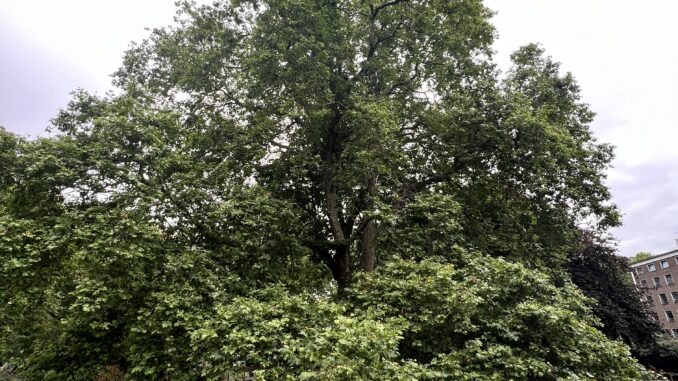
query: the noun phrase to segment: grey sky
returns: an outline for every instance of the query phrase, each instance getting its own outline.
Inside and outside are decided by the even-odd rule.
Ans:
[[[510,0],[486,0],[486,5],[498,12],[494,20],[500,37],[496,44],[498,62],[505,66],[510,52],[519,46],[531,42],[540,42],[549,54],[562,63],[562,68],[573,73],[581,86],[584,99],[597,114],[593,128],[600,141],[613,143],[617,148],[614,167],[609,173],[609,183],[615,200],[624,215],[624,225],[612,232],[620,239],[620,252],[627,256],[643,250],[655,253],[666,251],[675,247],[674,239],[678,237],[678,129],[675,114],[678,103],[678,51],[675,47],[678,25],[674,20],[678,10],[678,2],[671,0],[656,0],[645,2],[605,0]]]
[[[581,85],[584,98],[598,114],[593,126],[599,140],[617,145],[615,168],[609,172],[609,184],[624,215],[624,226],[612,232],[620,239],[620,250],[623,255],[631,255],[640,250],[660,252],[673,248],[678,237],[678,157],[678,127],[673,114],[678,106],[678,50],[674,47],[678,26],[673,19],[678,12],[678,3],[674,0],[654,0],[650,2],[603,0],[486,0],[486,5],[499,12],[493,20],[500,36],[496,44],[498,64],[506,68],[510,52],[529,42],[539,42],[554,59],[563,63],[563,69],[573,73]],[[15,132],[32,135],[42,134],[50,118],[69,101],[69,92],[79,87],[102,94],[110,89],[110,75],[120,64],[122,54],[131,41],[138,41],[148,35],[144,28],[170,24],[174,13],[174,0],[119,0],[115,1],[75,0],[1,0],[0,5],[0,124]]]

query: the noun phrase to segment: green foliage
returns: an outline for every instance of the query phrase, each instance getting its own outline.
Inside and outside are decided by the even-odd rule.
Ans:
[[[0,168],[4,169],[0,175],[0,189],[5,190],[13,183],[13,171],[16,166],[17,154],[18,146],[21,142],[19,138],[8,132],[0,125]]]
[[[678,340],[667,334],[661,334],[656,336],[653,345],[642,348],[639,352],[638,357],[643,364],[647,364],[652,368],[668,372],[678,372]]]
[[[631,347],[636,353],[655,345],[656,340],[655,336],[661,331],[657,322],[652,319],[648,308],[642,300],[642,293],[632,282],[626,260],[616,255],[614,248],[603,242],[587,239],[582,249],[570,255],[568,270],[574,283],[588,296],[596,300],[593,312],[602,321],[601,331],[607,336],[613,339],[620,339]]]
[[[654,255],[650,252],[646,252],[643,251],[636,253],[633,257],[629,258],[629,263],[632,264],[634,263],[643,261],[652,257]]]
[[[491,12],[477,0],[389,1],[233,0],[202,6],[181,2],[175,26],[154,30],[148,39],[130,49],[114,79],[119,92],[101,98],[78,90],[72,102],[53,119],[53,137],[28,141],[0,129],[0,306],[0,360],[14,364],[27,379],[63,380],[118,379],[216,380],[253,371],[259,379],[355,380],[520,379],[640,380],[652,378],[629,355],[629,348],[602,335],[588,300],[563,276],[562,267],[580,235],[576,223],[585,218],[601,230],[617,223],[617,213],[602,179],[612,156],[611,147],[596,142],[588,127],[593,115],[579,97],[578,85],[534,44],[513,54],[514,67],[502,80],[491,61]]]
[[[216,378],[223,374],[250,370],[263,379],[352,380],[410,379],[411,372],[417,370],[416,364],[400,364],[397,345],[401,338],[402,323],[395,319],[383,321],[363,315],[357,316],[347,314],[344,306],[329,299],[310,295],[293,296],[280,289],[266,289],[245,298],[239,298],[226,305],[218,306],[216,316],[192,334],[199,363],[206,364],[205,372],[210,376]]]
[[[524,379],[537,380],[578,379],[604,380],[624,379],[633,380],[646,378],[640,366],[629,367],[630,353],[622,344],[609,341],[593,327],[598,323],[589,313],[588,302],[574,286],[555,287],[547,276],[527,269],[521,265],[476,254],[466,254],[461,268],[432,261],[415,262],[395,261],[357,282],[354,304],[358,310],[374,311],[384,317],[403,318],[409,323],[403,334],[404,338],[400,345],[401,353],[453,379],[468,380],[487,380]]]

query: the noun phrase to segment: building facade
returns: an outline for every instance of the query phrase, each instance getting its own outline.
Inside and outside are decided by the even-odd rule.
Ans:
[[[648,304],[653,313],[666,333],[678,338],[678,248],[666,253],[660,254],[639,262],[630,265],[634,283],[644,292],[644,299]]]

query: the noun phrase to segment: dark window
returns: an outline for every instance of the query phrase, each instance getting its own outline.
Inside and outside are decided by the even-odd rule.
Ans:
[[[672,280],[672,275],[668,274],[669,275],[665,275],[665,280],[667,285],[673,285],[674,283],[673,278]]]
[[[659,279],[659,277],[655,277],[653,278],[654,286],[657,287],[661,287],[660,277]]]
[[[650,303],[653,303],[653,299],[651,295],[646,295],[646,301]]]
[[[646,288],[647,286],[647,281],[645,280],[641,280],[641,286]]]
[[[673,322],[675,319],[672,311],[665,311],[666,316],[668,321],[671,322]]]
[[[678,303],[678,292],[674,291],[675,292],[671,292],[672,298],[674,303]]]
[[[668,304],[668,299],[666,295],[665,294],[661,294],[659,295],[660,299],[662,305]]]

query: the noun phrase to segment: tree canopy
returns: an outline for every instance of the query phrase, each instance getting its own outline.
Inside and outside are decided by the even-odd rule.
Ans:
[[[634,256],[629,259],[630,264],[643,261],[652,257],[654,255],[650,252],[643,251],[636,253]]]
[[[603,182],[613,149],[596,141],[588,127],[594,115],[580,99],[578,84],[536,45],[525,46],[512,55],[513,67],[502,76],[493,64],[491,12],[479,0],[327,0],[231,0],[204,6],[181,2],[174,26],[153,30],[148,39],[131,47],[113,78],[117,91],[101,98],[80,90],[52,122],[55,136],[30,141],[0,130],[0,218],[0,283],[0,360],[16,364],[20,373],[35,379],[92,379],[121,371],[131,379],[214,380],[251,371],[262,379],[352,380],[445,379],[474,380],[631,380],[652,379],[621,342],[605,338],[588,300],[571,281],[564,267],[579,241],[581,220],[601,231],[618,223],[618,213]]]

